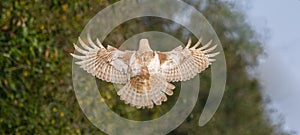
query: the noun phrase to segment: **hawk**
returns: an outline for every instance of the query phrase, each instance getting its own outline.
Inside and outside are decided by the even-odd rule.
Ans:
[[[175,87],[171,82],[186,81],[194,77],[208,67],[216,60],[212,58],[220,53],[219,52],[211,53],[217,46],[217,45],[210,47],[212,40],[211,40],[200,48],[198,48],[202,41],[201,37],[196,44],[191,48],[191,37],[188,41],[186,47],[179,46],[168,52],[153,51],[150,47],[148,39],[140,39],[139,43],[139,47],[137,51],[126,50],[122,51],[109,45],[105,48],[97,38],[95,43],[93,42],[88,34],[87,38],[88,44],[86,43],[79,37],[78,40],[82,48],[78,47],[75,43],[74,46],[75,50],[81,54],[79,55],[70,53],[75,58],[80,61],[74,62],[77,64],[83,69],[94,76],[105,81],[118,84],[125,84],[117,93],[125,103],[137,108],[153,108],[154,104],[159,105],[168,100],[166,95],[171,96]]]

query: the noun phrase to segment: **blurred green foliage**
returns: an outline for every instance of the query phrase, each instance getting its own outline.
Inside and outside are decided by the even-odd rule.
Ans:
[[[118,0],[78,0],[64,1],[55,0],[49,1],[35,0],[31,1],[21,0],[1,0],[0,39],[0,134],[104,134],[90,123],[81,112],[72,89],[71,76],[71,58],[69,53],[73,52],[72,43],[76,41],[81,31],[90,18],[99,11]],[[191,0],[187,2],[202,12],[213,26],[219,36],[225,50],[228,73],[226,92],[220,107],[211,121],[204,127],[198,127],[197,122],[207,98],[210,81],[210,70],[206,71],[202,74],[201,89],[198,102],[194,110],[184,123],[170,134],[250,134],[259,134],[263,135],[270,134],[284,134],[279,127],[270,123],[263,109],[263,103],[259,83],[256,79],[249,77],[247,69],[255,66],[257,58],[262,52],[262,45],[255,33],[245,20],[244,14],[234,4],[215,0],[208,0],[203,4],[205,0]],[[149,30],[171,31],[163,29],[173,23],[159,18],[148,17],[128,21],[117,28],[106,38],[105,43],[118,45],[135,34]],[[138,111],[129,107],[119,100],[114,91],[104,91],[112,84],[108,84],[99,91],[104,95],[104,100],[114,111],[127,118],[138,120],[143,120],[145,115],[156,117],[165,113],[176,100],[176,91],[170,102],[160,108],[146,111]],[[173,36],[186,40],[184,28],[180,27],[173,32]]]
[[[102,3],[97,6],[92,7],[91,4],[104,1],[37,1],[30,1],[23,0],[21,1],[1,1],[1,20],[0,25],[1,29],[0,40],[1,49],[0,60],[0,67],[1,71],[0,76],[1,83],[0,100],[1,107],[0,112],[1,115],[0,120],[0,134],[6,134],[11,133],[32,134],[36,133],[43,134],[71,134],[90,133],[98,130],[91,125],[84,117],[79,108],[75,99],[71,84],[71,59],[68,52],[72,52],[72,43],[90,17],[97,12],[93,8],[100,9],[110,3],[106,2]]]

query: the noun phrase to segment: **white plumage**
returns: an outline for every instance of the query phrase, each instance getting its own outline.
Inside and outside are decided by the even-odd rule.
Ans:
[[[120,84],[125,84],[117,93],[125,103],[138,108],[153,108],[154,104],[159,105],[168,100],[166,95],[172,96],[175,86],[169,82],[185,81],[191,79],[204,70],[214,61],[213,57],[219,54],[219,52],[211,53],[218,45],[214,45],[213,47],[209,48],[212,42],[210,41],[202,47],[198,48],[202,41],[201,37],[199,40],[192,48],[190,38],[185,48],[180,46],[168,52],[153,51],[150,47],[149,43],[147,39],[140,39],[139,48],[137,51],[121,51],[109,45],[105,48],[97,38],[96,44],[93,42],[88,33],[88,44],[84,43],[81,38],[78,39],[82,48],[81,48],[74,44],[74,49],[82,55],[72,54],[71,55],[80,61],[76,62],[81,68],[100,79],[109,82]]]

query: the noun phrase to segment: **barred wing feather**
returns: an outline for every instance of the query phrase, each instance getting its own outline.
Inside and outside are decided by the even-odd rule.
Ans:
[[[199,73],[206,69],[215,59],[212,58],[220,53],[218,52],[214,53],[210,53],[218,46],[216,45],[215,45],[209,48],[210,44],[211,46],[212,41],[210,41],[206,44],[203,46],[199,48],[198,47],[201,43],[202,39],[200,38],[198,42],[192,47],[190,48],[191,44],[191,40],[190,38],[187,45],[184,49],[180,46],[168,52],[158,52],[161,54],[159,54],[161,62],[161,71],[160,69],[161,74],[163,74],[168,82],[186,81],[194,77]]]
[[[78,47],[75,43],[74,46],[75,50],[80,53],[80,55],[74,54],[70,54],[75,58],[79,60],[80,61],[74,62],[77,64],[86,71],[94,76],[95,76],[100,79],[109,82],[121,84],[125,84],[128,80],[127,73],[128,65],[130,56],[135,52],[131,51],[121,51],[113,47],[108,45],[107,49],[102,45],[100,41],[97,39],[97,44],[93,43],[89,35],[88,36],[88,43],[90,44],[85,44],[79,36],[79,42],[82,47],[82,48]]]

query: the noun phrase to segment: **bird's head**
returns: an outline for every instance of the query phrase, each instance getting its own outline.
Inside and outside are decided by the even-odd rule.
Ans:
[[[148,39],[141,39],[139,43],[139,47],[138,52],[139,53],[141,54],[146,52],[153,51],[150,47]]]

